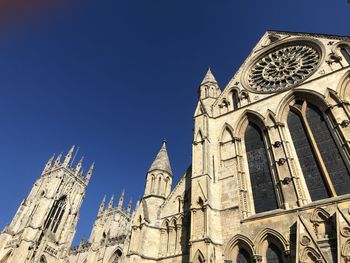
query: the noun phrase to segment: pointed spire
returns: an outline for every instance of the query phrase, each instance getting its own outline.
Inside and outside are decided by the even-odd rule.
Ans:
[[[122,193],[119,199],[118,206],[119,209],[122,208],[124,200],[125,193],[125,189],[123,189]]]
[[[113,207],[114,201],[114,196],[113,194],[110,200],[108,205],[108,209],[111,209]]]
[[[106,200],[106,196],[105,194],[99,208],[98,215],[102,215],[101,214],[104,210]]]
[[[54,165],[54,167],[58,167],[60,164],[61,159],[62,155],[62,153],[60,153],[56,159]]]
[[[154,170],[161,170],[166,172],[172,175],[172,172],[168,155],[167,151],[166,146],[167,141],[164,138],[162,146],[160,150],[152,164],[148,172],[150,172]]]
[[[209,82],[213,83],[217,83],[217,82],[214,76],[211,71],[210,67],[209,67],[207,72],[204,78],[201,83],[201,85],[202,85]]]
[[[67,154],[63,163],[64,168],[65,167],[68,167],[69,165],[69,163],[72,157],[74,150],[75,146],[73,145]]]
[[[94,168],[94,166],[95,162],[93,162],[90,167],[87,173],[86,178],[87,181],[90,181]]]
[[[52,165],[52,164],[55,154],[53,154],[47,162],[43,171],[43,173],[44,173],[50,170],[50,169]]]
[[[130,214],[131,212],[132,200],[131,198],[127,206],[127,213]]]
[[[75,169],[75,174],[77,175],[80,171],[82,167],[83,159],[84,161],[84,156],[82,156]]]

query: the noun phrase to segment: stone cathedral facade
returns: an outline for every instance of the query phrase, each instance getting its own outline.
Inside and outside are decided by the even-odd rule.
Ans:
[[[21,204],[11,223],[5,227],[0,236],[0,263],[37,262],[46,263],[139,263],[241,263],[256,262],[269,263],[350,262],[350,38],[346,37],[300,33],[267,31],[225,88],[221,89],[209,69],[198,89],[199,100],[194,115],[194,129],[192,151],[192,164],[184,173],[178,182],[174,182],[165,142],[146,174],[144,194],[132,212],[131,203],[125,207],[123,194],[115,206],[112,198],[107,204],[105,198],[101,204],[90,237],[75,248],[71,248],[81,205],[93,168],[84,176],[81,171],[81,161],[74,168],[71,164],[73,149],[69,151],[64,160],[51,158],[28,196]]]

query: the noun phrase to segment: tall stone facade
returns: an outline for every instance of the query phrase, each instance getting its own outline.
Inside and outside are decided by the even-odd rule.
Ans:
[[[11,224],[4,229],[0,236],[0,262],[66,262],[75,263],[104,262],[190,263],[301,262],[350,262],[350,37],[269,31],[264,34],[241,67],[222,91],[210,70],[206,74],[198,89],[199,100],[194,115],[194,129],[192,151],[192,164],[175,185],[166,147],[164,143],[146,175],[145,192],[133,211],[130,204],[123,208],[123,194],[115,207],[112,200],[107,205],[102,201],[90,238],[75,248],[70,248],[84,192],[92,172],[92,167],[84,178],[81,174],[79,165],[73,169],[69,162],[73,151],[69,152],[64,162],[50,160],[26,200],[22,203]]]

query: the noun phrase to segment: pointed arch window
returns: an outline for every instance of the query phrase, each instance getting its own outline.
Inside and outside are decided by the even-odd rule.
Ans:
[[[232,92],[232,98],[233,110],[235,110],[239,108],[240,106],[240,101],[239,94],[237,90],[238,89],[233,89]]]
[[[347,62],[349,65],[350,63],[350,47],[347,45],[341,45],[339,46],[340,52],[344,58]]]
[[[277,246],[272,243],[269,243],[269,245],[267,249],[266,256],[266,262],[269,263],[283,263],[283,258],[282,254],[280,250]]]
[[[248,263],[252,262],[250,254],[244,249],[242,248],[240,248],[238,252],[237,257],[235,262],[240,263]]]
[[[267,149],[266,144],[266,139],[264,135],[262,130],[255,124],[250,122],[247,127],[245,134],[245,144],[247,156],[250,177],[255,208],[256,213],[272,210],[278,208],[277,198],[275,192],[275,184],[273,181]]]
[[[326,121],[326,117],[325,113],[321,112],[319,108],[305,100],[300,100],[290,107],[287,121],[288,126],[299,161],[309,192],[313,201],[348,193],[350,188],[350,176],[349,171],[340,149],[329,127],[330,124]]]
[[[65,196],[55,201],[53,206],[52,207],[44,224],[44,230],[49,230],[53,232],[53,233],[57,233],[56,232],[64,214],[66,209],[66,198]]]

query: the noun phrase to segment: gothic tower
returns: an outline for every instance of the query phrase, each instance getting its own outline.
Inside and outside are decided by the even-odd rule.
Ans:
[[[21,262],[66,262],[68,254],[76,229],[77,222],[79,217],[79,210],[85,195],[85,191],[91,177],[94,165],[92,164],[85,177],[83,176],[82,165],[82,158],[74,168],[72,164],[72,158],[74,150],[74,145],[66,156],[63,162],[61,162],[62,153],[53,162],[54,156],[47,163],[39,179],[35,182],[29,195],[24,199],[12,221],[3,231],[0,236],[0,262],[16,263]]]

